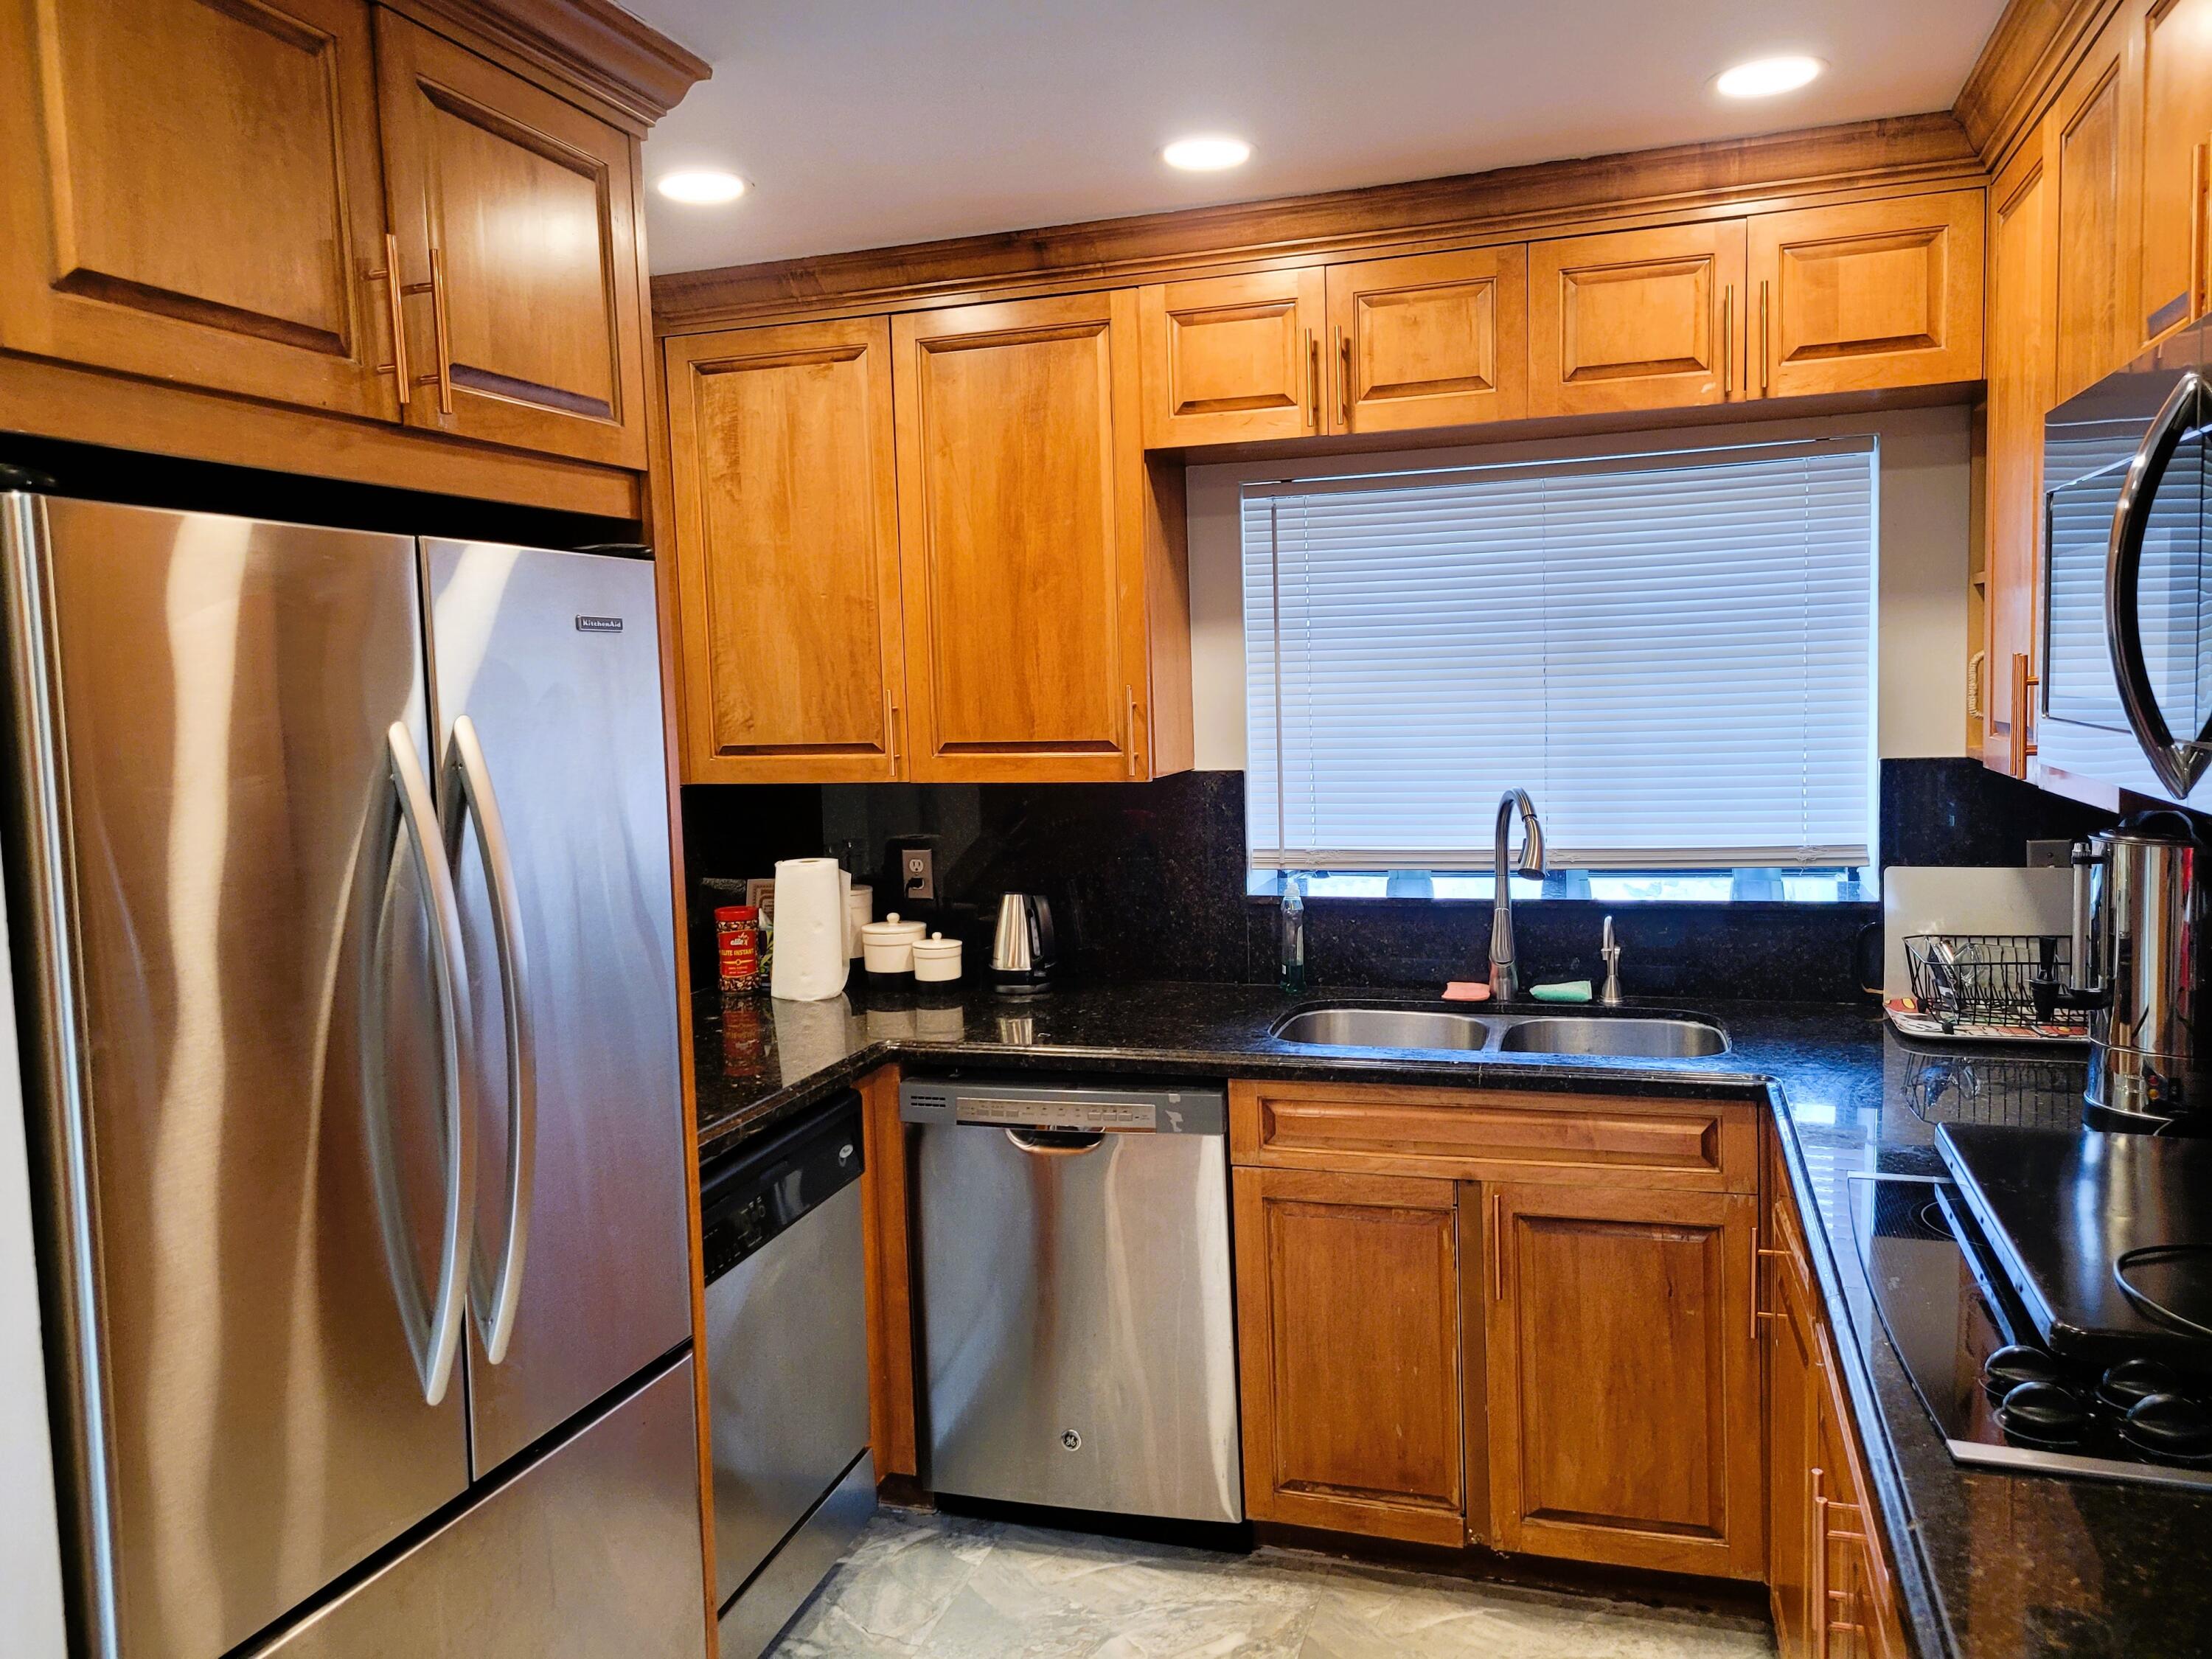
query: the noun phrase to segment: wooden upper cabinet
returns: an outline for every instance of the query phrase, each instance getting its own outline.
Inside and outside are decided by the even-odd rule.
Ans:
[[[1144,443],[1151,447],[1299,437],[1323,430],[1321,408],[1324,369],[1319,353],[1323,313],[1323,274],[1319,266],[1146,286],[1138,290],[1145,370]]]
[[[1100,781],[1151,776],[1190,764],[1188,607],[1179,482],[1147,465],[1141,441],[1134,289],[906,313],[892,319],[898,498],[911,718],[911,775],[919,781]]]
[[[389,345],[380,297],[365,274],[383,259],[370,18],[362,0],[66,0],[35,4],[0,5],[0,128],[11,163],[13,208],[0,241],[0,347],[294,404],[388,418],[397,412],[391,381],[375,368]]]
[[[2144,15],[2141,34],[2142,133],[2136,218],[2140,259],[2136,343],[2143,344],[2204,314],[2207,307],[2207,220],[2212,175],[2212,0],[2154,0]]]
[[[1529,341],[1528,411],[1534,416],[1599,413],[1717,404],[1743,394],[1744,222],[1728,220],[1653,229],[1626,231],[1533,243],[1528,249]]]
[[[1246,1168],[1233,1174],[1246,1510],[1252,1519],[1455,1547],[1465,1541],[1456,1190],[1450,1182]]]
[[[1985,763],[2016,775],[2026,770],[2026,758],[2014,746],[2028,734],[2014,726],[2031,714],[2014,704],[2016,657],[2034,662],[2044,507],[2041,489],[2044,418],[2049,405],[2052,348],[2046,239],[2049,230],[2045,147],[2031,141],[1995,182],[1989,193],[1987,334],[1987,464],[1984,571],[1986,610],[1982,679]]]
[[[1983,192],[1977,190],[1927,194],[1757,216],[1750,219],[1747,322],[1759,396],[1808,395],[1976,380],[1982,377]]]
[[[1719,1577],[1759,1578],[1764,1562],[1758,1344],[1752,1299],[1755,1195],[1511,1183],[1487,1188],[1489,1455],[1492,1522],[1503,1550]]]
[[[704,781],[880,781],[898,778],[897,722],[904,684],[888,319],[874,318],[678,337],[666,343],[666,367],[681,633],[686,779]]]
[[[644,466],[643,312],[639,276],[636,143],[632,136],[447,39],[386,10],[377,15],[378,69],[390,211],[405,295],[411,391],[404,418],[431,428],[514,447],[630,467]]]
[[[2129,161],[2138,109],[2126,95],[2127,18],[2124,14],[2108,26],[2060,94],[2045,127],[2047,203],[2046,255],[2053,263],[2045,287],[2051,295],[2056,345],[2050,401],[2061,404],[2127,362],[2135,353],[2138,332],[2136,238],[2128,231]]]
[[[1328,412],[1330,429],[1340,432],[1392,431],[1516,418],[1527,412],[1527,249],[1510,246],[1346,264],[1329,267],[1327,285],[1332,397]]]

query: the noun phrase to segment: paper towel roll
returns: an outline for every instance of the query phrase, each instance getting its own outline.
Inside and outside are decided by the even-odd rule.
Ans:
[[[838,996],[845,988],[849,968],[847,939],[849,874],[830,858],[780,860],[775,866],[775,942],[771,981],[773,997],[806,1003]]]

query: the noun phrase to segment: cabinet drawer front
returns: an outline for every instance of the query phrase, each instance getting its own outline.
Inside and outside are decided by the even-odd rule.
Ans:
[[[1237,1162],[1292,1168],[1334,1168],[1462,1179],[1588,1182],[1593,1167],[1602,1167],[1626,1182],[1643,1187],[1753,1191],[1757,1184],[1757,1109],[1749,1103],[1661,1101],[1600,1096],[1510,1093],[1376,1085],[1239,1082],[1231,1085],[1232,1151]]]
[[[1449,1182],[1246,1169],[1234,1177],[1247,1508],[1253,1518],[1455,1546],[1464,1538],[1456,1191]]]
[[[1526,248],[1509,246],[1355,263],[1329,269],[1328,288],[1331,351],[1336,385],[1332,420],[1343,431],[1380,431],[1435,428],[1521,416],[1526,410]]]
[[[1768,360],[1761,387],[1776,396],[1819,394],[1975,380],[1982,374],[1983,192],[1971,190],[1760,216],[1751,220],[1750,264],[1756,300],[1754,351]]]
[[[1537,242],[1529,252],[1529,415],[1540,416],[1685,406],[1723,402],[1744,384],[1735,342],[1741,334],[1741,288],[1744,266],[1744,223],[1732,221]]]
[[[1320,430],[1321,374],[1317,337],[1322,307],[1323,273],[1316,267],[1147,286],[1139,295],[1145,366],[1145,441],[1148,447],[1297,437]]]

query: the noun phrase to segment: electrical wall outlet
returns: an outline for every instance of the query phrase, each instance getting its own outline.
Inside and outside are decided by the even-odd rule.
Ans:
[[[933,850],[928,848],[907,847],[899,849],[901,876],[901,898],[904,902],[934,902],[936,898],[933,866]]]
[[[2026,844],[2025,866],[2030,868],[2070,868],[2073,842],[2066,840],[2029,840]]]

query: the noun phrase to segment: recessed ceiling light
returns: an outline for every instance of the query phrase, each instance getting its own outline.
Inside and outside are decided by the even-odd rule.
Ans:
[[[1820,59],[1802,55],[1787,55],[1754,60],[1733,67],[1717,77],[1717,89],[1725,96],[1747,99],[1777,95],[1802,88],[1819,76],[1826,66]]]
[[[747,191],[747,181],[729,171],[716,169],[688,169],[665,173],[657,180],[657,188],[665,198],[690,204],[710,205],[725,204],[736,200]]]
[[[1225,136],[1209,135],[1188,137],[1168,143],[1160,154],[1167,164],[1180,170],[1206,172],[1223,170],[1243,165],[1251,155],[1251,146],[1243,140]]]

